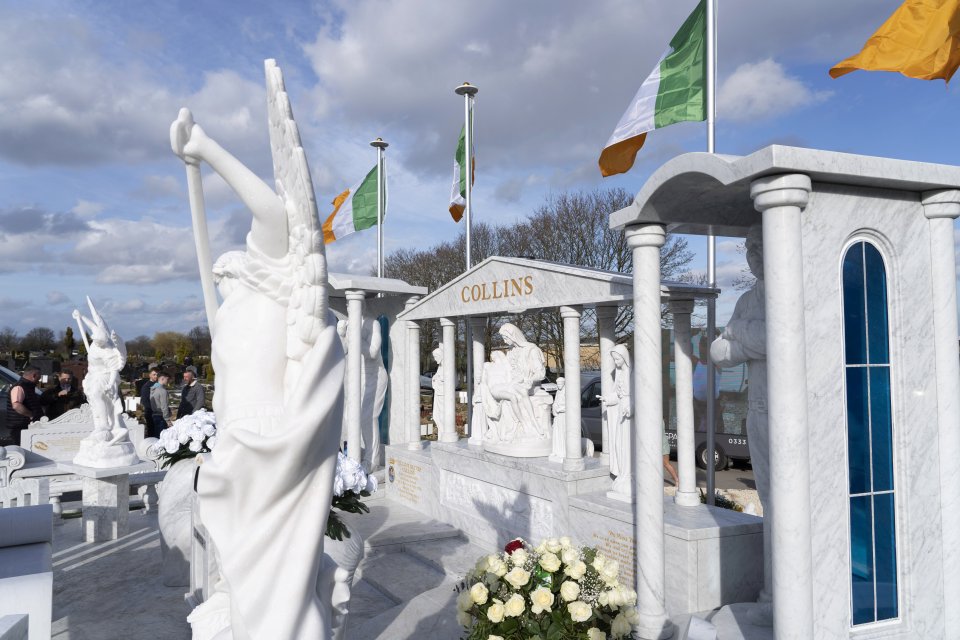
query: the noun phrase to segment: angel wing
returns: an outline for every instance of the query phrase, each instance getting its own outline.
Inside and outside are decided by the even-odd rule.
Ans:
[[[327,320],[327,271],[324,248],[312,180],[298,129],[285,88],[281,71],[274,60],[268,58],[265,62],[269,132],[277,192],[284,204],[288,219],[289,241],[289,253],[294,263],[295,280],[287,313],[287,356],[299,362],[316,341]]]

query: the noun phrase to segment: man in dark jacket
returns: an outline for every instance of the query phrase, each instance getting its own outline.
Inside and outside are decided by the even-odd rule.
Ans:
[[[153,412],[150,401],[151,389],[158,379],[159,369],[155,366],[150,368],[147,379],[144,379],[141,384],[139,393],[141,410],[147,428],[145,432],[149,433],[152,429],[153,421],[152,414]]]
[[[20,445],[20,434],[31,422],[39,420],[43,415],[42,407],[39,396],[36,391],[36,385],[40,378],[40,370],[37,366],[28,365],[24,370],[18,383],[12,387],[6,401],[7,425],[10,435],[6,444]]]
[[[86,402],[85,396],[78,386],[72,373],[68,371],[61,371],[59,375],[58,385],[45,391],[40,398],[43,408],[48,418],[52,420],[71,410],[79,407]]]
[[[181,398],[177,413],[177,419],[196,412],[204,408],[205,400],[205,393],[203,387],[196,379],[197,371],[194,366],[187,366],[183,375],[183,386],[181,392]]]

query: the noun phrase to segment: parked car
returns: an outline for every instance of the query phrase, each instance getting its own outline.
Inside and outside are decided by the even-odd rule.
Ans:
[[[734,413],[722,411],[725,402],[732,405],[738,395],[742,395],[743,381],[743,370],[738,367],[731,372],[721,374],[721,398],[717,405],[723,419],[717,421],[714,440],[715,448],[714,464],[717,470],[725,469],[731,460],[741,460],[748,461],[750,457],[747,436],[742,424],[730,424],[740,419]],[[593,372],[582,377],[581,396],[581,424],[583,436],[591,439],[598,451],[602,449],[602,407],[599,399],[601,387],[600,373]],[[695,435],[695,460],[699,468],[705,469],[707,465],[706,441],[708,433],[697,431]],[[676,454],[676,429],[668,425],[666,432],[673,454]],[[724,391],[724,380],[728,381],[728,389],[736,389],[736,391]]]

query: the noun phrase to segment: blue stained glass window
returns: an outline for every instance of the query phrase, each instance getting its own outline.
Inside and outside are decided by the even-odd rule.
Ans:
[[[898,617],[898,585],[896,543],[896,508],[893,461],[893,437],[887,287],[886,271],[883,257],[874,245],[859,241],[851,246],[844,257],[842,265],[848,465],[850,501],[851,618],[854,626]]]

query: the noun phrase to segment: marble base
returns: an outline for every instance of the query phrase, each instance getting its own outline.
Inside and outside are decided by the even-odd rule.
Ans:
[[[755,600],[763,583],[762,536],[762,518],[705,505],[683,507],[676,505],[671,497],[664,497],[666,583],[665,594],[667,612],[671,615],[708,610],[727,604]],[[570,502],[571,537],[579,543],[594,546],[620,562],[622,581],[628,584],[635,580],[634,505],[611,499],[601,492],[571,497]]]
[[[472,447],[465,442],[450,444],[431,442],[423,451],[412,451],[399,447],[387,446],[386,497],[457,528],[478,545],[495,549],[516,536],[537,543],[544,537],[568,535],[571,530],[569,502],[572,496],[587,492],[601,491],[609,487],[609,469],[595,460],[587,461],[585,470],[568,472],[542,458],[522,458],[502,456]]]
[[[128,533],[129,498],[130,484],[128,475],[132,472],[152,470],[155,466],[153,462],[110,468],[94,468],[82,465],[61,462],[57,464],[59,469],[82,476],[82,524],[85,542],[98,542],[114,540]]]
[[[529,438],[509,441],[497,441],[487,440],[483,442],[483,449],[488,452],[504,456],[520,458],[540,458],[547,457],[551,454],[553,446],[551,438]]]
[[[74,464],[97,468],[108,468],[132,465],[139,461],[134,445],[125,434],[123,440],[110,444],[111,433],[107,431],[95,431],[81,441],[78,453],[73,460]]]

